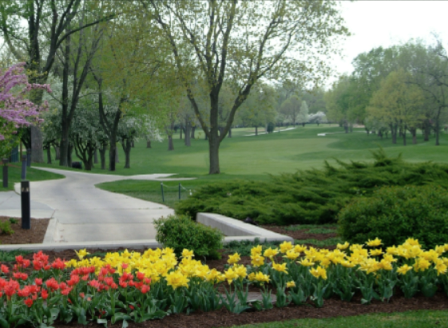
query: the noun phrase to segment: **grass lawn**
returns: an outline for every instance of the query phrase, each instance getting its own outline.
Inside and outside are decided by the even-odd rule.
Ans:
[[[359,328],[418,328],[441,327],[448,327],[448,311],[437,311],[424,310],[399,313],[392,313],[388,314],[382,313],[367,315],[348,317],[341,317],[321,319],[302,319],[268,323],[238,326],[238,328],[285,328],[290,327],[313,328],[344,328],[348,327]]]
[[[346,161],[368,161],[372,159],[370,150],[377,150],[380,145],[391,156],[398,156],[401,152],[404,159],[411,162],[420,162],[425,161],[448,162],[448,136],[441,134],[441,146],[434,146],[434,139],[424,143],[420,135],[417,145],[409,144],[405,146],[392,144],[390,139],[381,139],[373,135],[367,135],[362,128],[354,129],[353,133],[345,134],[342,129],[336,126],[319,125],[315,126],[300,127],[292,130],[266,135],[248,136],[254,129],[234,129],[233,137],[223,140],[220,150],[221,175],[207,175],[208,165],[208,142],[202,139],[192,140],[192,147],[185,147],[182,140],[174,139],[174,151],[167,151],[167,143],[153,143],[153,148],[147,149],[144,142],[137,143],[131,154],[131,169],[123,169],[121,164],[117,164],[117,171],[113,174],[176,173],[181,177],[194,177],[198,180],[181,181],[181,198],[187,197],[190,190],[194,191],[199,186],[217,181],[237,179],[254,180],[269,180],[269,173],[273,175],[300,170],[322,168],[325,160],[334,163],[334,158]],[[160,182],[127,180],[102,184],[98,186],[108,191],[124,193],[130,196],[157,202],[162,202]],[[164,181],[165,204],[172,207],[179,198],[179,181]],[[96,173],[105,173],[97,168],[92,171]],[[316,136],[321,133],[327,133],[327,136]],[[125,154],[120,154],[121,160]]]
[[[14,184],[21,181],[21,163],[8,163],[8,188],[3,188],[3,182],[0,182],[1,184],[0,191],[14,190]],[[52,173],[40,170],[27,167],[26,179],[30,181],[40,181],[44,180],[59,179],[64,177],[61,175]],[[2,168],[3,170],[3,165]]]

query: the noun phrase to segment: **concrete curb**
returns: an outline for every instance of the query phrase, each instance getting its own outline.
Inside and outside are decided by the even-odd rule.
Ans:
[[[107,249],[130,248],[134,249],[163,248],[163,245],[158,243],[155,239],[139,240],[107,241],[71,242],[72,243],[62,242],[55,242],[58,238],[58,220],[54,217],[50,221],[42,244],[26,244],[0,245],[0,251],[24,250],[31,251],[36,251],[40,250],[45,251],[52,250],[57,251],[61,251],[69,249],[81,249],[88,248]],[[234,241],[254,241],[257,239],[261,242],[277,242],[286,241],[294,243],[294,239],[288,236],[283,235],[222,215],[210,213],[197,213],[197,221],[205,225],[217,228],[227,235],[224,239],[222,243],[227,244]]]
[[[198,213],[196,217],[197,222],[201,223],[208,226],[215,227],[229,237],[224,238],[224,243],[228,243],[232,241],[239,241],[248,240],[253,241],[258,238],[261,242],[288,241],[294,243],[294,239],[288,236],[282,235],[259,227],[248,223],[218,214],[210,213]]]

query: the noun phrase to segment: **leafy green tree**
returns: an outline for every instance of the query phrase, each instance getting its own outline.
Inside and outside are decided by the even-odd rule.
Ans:
[[[305,100],[303,100],[300,107],[300,111],[297,119],[299,123],[305,124],[308,120],[309,111],[307,103]]]
[[[403,70],[399,70],[390,73],[386,79],[382,82],[379,90],[373,94],[371,101],[371,105],[368,109],[369,114],[373,117],[389,125],[392,136],[392,143],[396,143],[399,131],[403,139],[403,144],[406,145],[406,129],[412,133],[414,143],[416,143],[416,128],[423,120],[423,116],[420,109],[424,101],[424,97],[422,91],[415,85],[407,83],[411,75]]]
[[[265,2],[257,1],[220,0],[198,1],[175,1],[141,0],[140,2],[158,25],[163,36],[170,45],[178,77],[186,91],[196,115],[209,141],[209,174],[220,174],[219,157],[219,146],[231,127],[237,111],[247,98],[256,82],[262,78],[272,80],[290,76],[292,72],[307,72],[295,77],[301,80],[315,78],[328,73],[324,58],[333,48],[333,41],[340,36],[347,35],[336,1],[311,0],[297,1],[278,0],[271,2],[267,7]],[[219,104],[220,94],[225,81],[233,85],[232,89],[237,91],[224,127],[220,132],[219,125]],[[210,114],[205,117],[198,104],[193,88],[193,83],[202,83],[209,97],[206,111]]]
[[[279,110],[283,115],[289,123],[290,122],[295,127],[296,123],[301,107],[301,101],[298,96],[294,95],[292,95],[282,103]]]
[[[267,125],[275,120],[276,112],[275,107],[276,103],[275,94],[275,89],[267,85],[257,85],[249,96],[245,103],[241,107],[241,109],[238,115],[243,125],[255,127],[255,135],[258,135],[258,127],[264,127],[267,131]]]

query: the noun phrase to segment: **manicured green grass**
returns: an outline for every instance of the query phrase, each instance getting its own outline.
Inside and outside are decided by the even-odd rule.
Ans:
[[[0,182],[0,191],[14,190],[14,184],[21,181],[21,163],[9,163],[8,166],[8,188],[3,188],[3,182]],[[33,181],[39,181],[55,179],[60,179],[64,177],[61,175],[44,171],[27,167],[26,176],[26,180]]]
[[[405,160],[414,162],[431,160],[437,162],[448,162],[448,135],[441,134],[441,146],[435,146],[433,137],[429,142],[423,142],[420,135],[417,145],[402,146],[399,139],[397,145],[392,145],[391,140],[386,138],[382,140],[376,136],[366,134],[362,128],[354,129],[353,133],[345,134],[342,129],[336,126],[319,125],[315,126],[299,127],[293,130],[270,134],[249,137],[245,136],[252,129],[233,129],[233,137],[224,139],[220,148],[220,162],[221,172],[228,176],[241,175],[252,175],[279,174],[283,172],[294,172],[299,169],[322,168],[326,159],[331,161],[334,157],[344,160],[371,160],[370,150],[377,150],[379,145],[384,148],[389,156],[395,156],[402,152]],[[117,165],[117,169],[113,174],[127,175],[157,173],[176,173],[182,176],[191,176],[206,175],[208,171],[208,142],[203,139],[193,139],[191,147],[184,146],[184,140],[174,139],[174,151],[167,151],[167,140],[161,143],[153,142],[150,149],[146,148],[146,141],[137,142],[131,152],[131,169],[123,169],[124,155],[122,148],[118,147],[120,161]],[[92,173],[112,173],[96,167]],[[44,166],[59,168],[56,162],[52,165],[42,164]],[[320,133],[331,133],[324,136],[316,136]]]
[[[221,175],[207,175],[208,165],[208,142],[202,139],[192,140],[192,147],[185,147],[182,140],[174,139],[175,151],[168,152],[166,142],[160,143],[153,142],[153,148],[147,149],[144,142],[137,143],[131,154],[131,169],[123,169],[121,164],[117,164],[117,171],[113,174],[178,173],[175,177],[197,177],[197,181],[180,181],[186,192],[182,187],[182,198],[202,185],[224,180],[242,179],[247,180],[267,180],[270,174],[276,175],[285,172],[294,172],[300,169],[322,169],[325,160],[335,163],[334,158],[346,161],[372,161],[371,151],[383,147],[388,155],[393,157],[401,153],[406,161],[416,162],[423,161],[448,162],[448,135],[441,134],[441,146],[434,146],[434,138],[427,142],[422,142],[420,137],[417,145],[408,144],[407,146],[393,145],[390,139],[381,139],[374,135],[367,135],[363,129],[354,129],[353,133],[346,134],[337,126],[320,125],[319,127],[315,126],[300,127],[293,130],[264,135],[246,137],[248,133],[253,133],[253,129],[234,129],[232,138],[224,139],[220,149]],[[136,181],[130,180],[103,184],[99,187],[110,191],[124,193],[130,196],[157,202],[162,202],[160,182]],[[165,204],[172,207],[178,200],[178,182],[165,182]],[[95,168],[94,173],[110,173]],[[330,133],[325,136],[316,136],[320,133]],[[125,156],[120,153],[120,159]]]
[[[383,147],[389,156],[394,157],[401,153],[406,161],[417,162],[425,161],[448,162],[448,135],[441,133],[441,146],[435,146],[433,137],[426,143],[419,134],[417,145],[402,146],[399,139],[397,145],[392,145],[390,138],[381,139],[374,135],[367,135],[362,128],[354,129],[353,133],[345,134],[340,127],[333,125],[309,126],[267,135],[245,136],[254,133],[254,128],[233,129],[232,138],[226,138],[222,143],[220,149],[220,159],[221,175],[208,176],[208,143],[203,137],[203,131],[200,138],[192,139],[191,147],[186,147],[183,140],[179,140],[176,133],[174,143],[174,151],[167,151],[167,141],[160,142],[152,142],[152,148],[147,148],[144,140],[137,142],[131,152],[131,169],[123,169],[124,155],[122,149],[118,146],[120,162],[116,166],[116,171],[101,170],[98,163],[91,173],[102,173],[122,175],[129,175],[159,173],[175,173],[177,177],[195,177],[196,181],[182,181],[182,198],[202,185],[224,180],[242,179],[247,180],[268,180],[270,174],[276,175],[286,172],[294,172],[298,170],[317,169],[322,168],[325,160],[334,163],[334,158],[346,161],[372,161],[371,151]],[[157,202],[162,202],[160,182],[140,181],[129,180],[103,184],[99,187],[114,192],[124,193],[130,196]],[[178,182],[164,181],[167,186],[165,204],[172,207],[178,200]],[[62,168],[55,162],[51,164],[39,164],[45,167]],[[317,135],[326,132],[326,137]]]
[[[285,328],[290,327],[313,328],[344,328],[348,327],[359,328],[418,328],[441,327],[448,327],[448,311],[421,310],[417,311],[398,313],[382,313],[367,315],[347,317],[341,317],[321,319],[301,319],[267,323],[238,326],[238,328]],[[237,326],[232,326],[236,328]]]

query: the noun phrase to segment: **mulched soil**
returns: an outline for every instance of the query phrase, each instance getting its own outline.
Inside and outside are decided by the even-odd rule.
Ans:
[[[181,328],[188,327],[194,328],[227,327],[238,325],[278,321],[305,318],[327,318],[339,316],[350,316],[373,313],[391,313],[426,309],[431,310],[448,310],[448,300],[447,295],[440,291],[433,297],[429,299],[420,294],[411,299],[405,299],[399,291],[387,304],[379,301],[374,301],[369,305],[362,305],[360,293],[356,294],[351,302],[344,302],[335,297],[325,300],[323,308],[315,308],[311,303],[300,306],[291,305],[284,308],[276,308],[266,311],[250,311],[237,315],[231,313],[225,309],[206,313],[196,312],[188,315],[184,314],[171,315],[161,320],[148,321],[141,324],[129,323],[129,328]],[[335,237],[337,233],[321,234],[309,234],[306,230],[290,231],[276,226],[263,226],[263,228],[291,236],[295,239],[313,239],[322,240]],[[34,234],[34,229],[38,225],[32,225],[33,229],[16,233],[20,230],[20,222],[11,238],[11,243],[21,243],[25,240],[33,240],[33,236],[27,237],[26,234]],[[57,258],[68,260],[77,256],[73,250],[59,251],[46,251],[51,261]],[[227,260],[227,256],[222,250],[223,258],[219,260],[211,260],[206,263],[212,268],[223,270]],[[85,326],[74,323],[69,324],[55,323],[55,328],[84,328]],[[110,250],[88,249],[89,253],[100,252],[117,251],[117,249]],[[250,264],[250,257],[242,257],[240,264]],[[109,322],[108,327],[121,328],[122,322],[111,325]],[[90,322],[89,327],[99,328],[104,327]],[[6,244],[3,234],[1,235],[2,244]],[[33,255],[29,254],[23,257],[31,259]],[[35,224],[40,220],[34,220]]]
[[[336,237],[338,236],[336,230],[338,228],[330,228],[326,227],[325,229],[334,230],[334,233],[326,233],[322,234],[310,233],[309,234],[308,229],[294,230],[295,231],[288,230],[281,226],[267,225],[262,225],[259,227],[278,233],[289,236],[296,240],[315,239],[320,241]]]
[[[11,227],[14,232],[11,234],[7,234],[0,230],[0,245],[13,244],[25,244],[42,243],[49,223],[49,219],[35,219],[31,218],[31,222],[30,223],[31,229],[21,229],[22,222],[21,218],[12,218],[5,216],[0,216],[0,221],[3,225],[4,222],[10,222]],[[11,221],[14,222],[16,223],[11,223]]]

